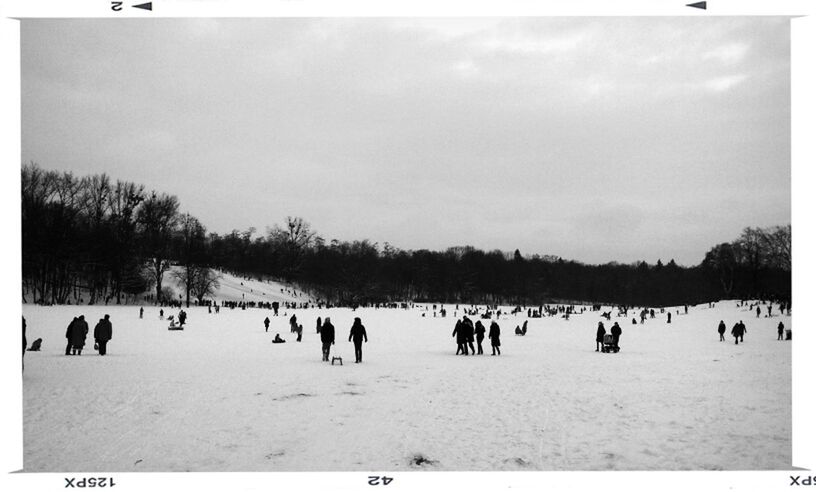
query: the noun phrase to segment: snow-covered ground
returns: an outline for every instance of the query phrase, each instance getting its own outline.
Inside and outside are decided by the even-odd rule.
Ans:
[[[613,315],[623,328],[620,354],[596,353],[594,339],[599,313],[530,320],[527,337],[513,336],[513,330],[526,316],[502,316],[502,356],[492,357],[487,339],[483,356],[455,356],[453,306],[447,318],[421,317],[422,310],[331,309],[294,311],[304,328],[302,344],[288,330],[288,313],[275,318],[267,310],[222,310],[217,316],[202,308],[188,308],[188,328],[170,332],[155,307],[146,307],[144,320],[138,318],[138,307],[24,306],[29,342],[42,337],[43,351],[26,353],[24,380],[24,465],[26,471],[162,471],[543,470],[710,470],[789,469],[791,465],[791,342],[777,341],[776,326],[780,320],[790,329],[789,316],[761,317],[724,300],[713,309],[701,304],[665,323],[665,313],[641,325]],[[113,321],[113,339],[104,358],[92,351],[92,337],[81,357],[65,357],[65,328],[74,315],[84,314],[91,328],[107,312]],[[338,337],[332,353],[343,357],[344,366],[323,362],[314,320],[331,315]],[[361,317],[370,339],[363,349],[363,364],[353,364],[353,345],[346,340],[354,316]],[[719,342],[716,327],[722,318],[729,329],[741,318],[748,328],[745,343]],[[276,332],[288,341],[284,344],[270,343]],[[262,322],[267,315],[273,321],[267,334]]]

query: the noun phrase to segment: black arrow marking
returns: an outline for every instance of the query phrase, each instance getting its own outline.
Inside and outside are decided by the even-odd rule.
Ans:
[[[701,1],[703,2],[698,2],[690,4],[685,5],[693,8],[697,8],[705,10],[707,9],[707,2],[705,1]]]
[[[145,10],[152,11],[152,2],[131,6],[134,8],[137,8]]]

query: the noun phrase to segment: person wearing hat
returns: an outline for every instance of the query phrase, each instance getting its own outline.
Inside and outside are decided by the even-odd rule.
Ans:
[[[95,342],[98,348],[99,355],[103,356],[106,355],[106,348],[107,344],[112,338],[112,325],[109,319],[109,315],[105,314],[104,318],[99,321],[95,328],[94,333]]]
[[[351,328],[348,341],[353,341],[355,349],[355,363],[362,363],[362,344],[364,340],[367,344],[367,336],[365,328],[362,324],[360,318],[356,317]]]

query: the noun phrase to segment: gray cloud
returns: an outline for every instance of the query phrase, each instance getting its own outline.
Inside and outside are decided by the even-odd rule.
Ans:
[[[742,228],[790,222],[790,75],[788,18],[683,18],[310,19],[23,20],[22,30],[23,158],[50,168],[71,170],[79,174],[103,172],[178,195],[184,208],[217,232],[270,225],[289,215],[302,215],[329,240],[366,238],[406,248],[440,248],[459,244],[562,256],[590,262],[672,259],[685,264],[698,263],[711,245],[734,238]]]

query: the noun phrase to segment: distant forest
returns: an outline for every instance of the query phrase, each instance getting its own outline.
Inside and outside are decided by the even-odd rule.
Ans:
[[[468,246],[451,247],[443,251],[407,251],[365,240],[325,241],[303,218],[291,217],[258,235],[254,228],[222,235],[208,232],[200,221],[188,213],[181,213],[177,197],[146,190],[143,185],[110,179],[106,174],[82,177],[46,170],[30,163],[22,167],[22,247],[23,301],[47,304],[76,303],[81,295],[86,303],[120,303],[150,290],[156,303],[172,294],[162,283],[171,265],[179,265],[178,279],[185,288],[187,301],[207,298],[218,283],[218,270],[260,279],[274,279],[295,284],[315,296],[336,304],[348,305],[404,300],[478,304],[538,304],[550,302],[583,302],[654,306],[694,304],[728,298],[766,298],[789,301],[791,294],[791,225],[763,228],[748,227],[733,241],[712,246],[698,266],[686,267],[669,262],[591,265],[551,256],[525,255],[520,252],[484,251]]]

